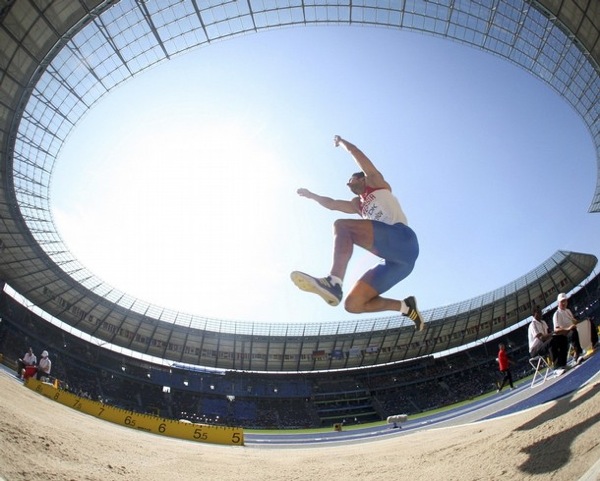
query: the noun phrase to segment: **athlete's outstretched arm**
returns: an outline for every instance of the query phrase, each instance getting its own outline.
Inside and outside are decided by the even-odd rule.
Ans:
[[[338,200],[316,194],[305,188],[301,188],[297,190],[298,195],[315,201],[325,208],[350,214],[359,214],[359,210],[357,201],[353,199],[352,201],[342,200]]]
[[[334,144],[336,147],[340,146],[349,153],[350,153],[357,164],[364,173],[367,179],[368,184],[374,187],[391,189],[389,185],[385,180],[383,176],[368,157],[357,147],[353,144],[337,135],[334,135]]]

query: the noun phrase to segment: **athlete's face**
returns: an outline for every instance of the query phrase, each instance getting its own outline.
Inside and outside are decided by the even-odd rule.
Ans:
[[[352,176],[347,183],[347,185],[352,192],[357,195],[359,195],[363,193],[365,189],[365,177]]]

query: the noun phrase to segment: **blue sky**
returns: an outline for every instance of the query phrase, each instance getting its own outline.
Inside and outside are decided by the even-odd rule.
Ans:
[[[507,61],[447,40],[391,29],[356,27],[307,27],[276,30],[234,38],[179,56],[120,86],[99,102],[74,130],[63,148],[53,176],[52,203],[57,228],[74,254],[100,278],[121,290],[155,304],[207,317],[272,322],[336,321],[358,317],[297,289],[288,278],[292,269],[325,276],[331,264],[332,222],[342,214],[328,211],[295,193],[300,186],[330,197],[350,199],[346,181],[356,168],[349,155],[332,145],[335,133],[355,143],[367,154],[391,184],[420,240],[421,254],[412,275],[386,294],[390,297],[416,296],[423,311],[486,293],[534,269],[560,248],[599,255],[600,217],[587,213],[595,188],[597,167],[591,137],[581,119],[562,98],[540,81]],[[378,259],[357,248],[345,279],[346,290]],[[394,314],[387,312],[360,316],[379,317]]]

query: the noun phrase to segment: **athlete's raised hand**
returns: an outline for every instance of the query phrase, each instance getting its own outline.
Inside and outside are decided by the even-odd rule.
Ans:
[[[302,197],[306,197],[310,198],[312,196],[312,192],[305,188],[301,188],[297,189],[297,194],[301,196]]]

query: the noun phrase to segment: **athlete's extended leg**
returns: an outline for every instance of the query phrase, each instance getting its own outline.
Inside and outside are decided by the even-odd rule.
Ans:
[[[372,222],[368,220],[339,219],[334,224],[334,239],[333,260],[330,275],[323,278],[314,277],[299,271],[291,272],[291,279],[300,289],[317,294],[323,298],[329,305],[338,306],[343,296],[342,285],[349,261],[352,255],[355,244],[368,250],[372,250],[373,238],[373,229]]]
[[[373,240],[374,238],[372,221],[367,220],[345,219],[339,219],[334,222],[334,239],[333,260],[330,275],[336,277],[342,282],[346,273],[347,267],[353,253],[354,244],[373,253]]]

